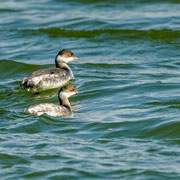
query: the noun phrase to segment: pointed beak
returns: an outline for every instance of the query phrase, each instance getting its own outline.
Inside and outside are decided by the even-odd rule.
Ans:
[[[74,59],[77,60],[81,60],[81,59],[75,56],[74,55]]]

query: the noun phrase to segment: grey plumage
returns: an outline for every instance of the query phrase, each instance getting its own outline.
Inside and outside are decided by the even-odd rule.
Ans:
[[[28,77],[24,77],[21,83],[21,86],[29,89],[30,90],[35,91],[39,88],[43,89],[44,90],[51,88],[56,88],[62,86],[68,82],[69,81],[73,79],[74,79],[72,72],[65,69],[56,68],[54,69],[46,69],[38,70],[34,72],[29,76]]]
[[[47,114],[51,116],[67,116],[72,114],[72,112],[68,109],[65,107],[64,106],[51,103],[41,103],[39,104],[33,105],[24,110],[24,112],[26,112],[34,115],[38,115],[38,116],[43,114]]]
[[[31,106],[25,109],[24,112],[27,112],[34,115],[38,115],[47,114],[51,116],[68,116],[72,114],[72,109],[70,103],[68,99],[69,97],[75,94],[77,94],[77,92],[72,85],[68,85],[61,88],[58,94],[59,102],[59,106],[58,104],[48,103],[42,103],[34,105]]]
[[[64,85],[74,78],[73,74],[70,68],[67,64],[69,62],[80,58],[78,58],[70,51],[66,49],[61,50],[63,51],[58,51],[60,52],[56,55],[55,60],[56,68],[52,69],[46,69],[38,70],[32,73],[31,75],[24,77],[21,83],[21,87],[28,88],[26,89],[31,90],[35,92],[40,90],[44,90],[49,89],[60,87]]]

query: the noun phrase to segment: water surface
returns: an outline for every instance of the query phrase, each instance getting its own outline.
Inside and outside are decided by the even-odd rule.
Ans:
[[[180,2],[176,0],[155,1],[137,0],[132,1],[116,0],[65,0],[44,0],[39,2],[34,0],[28,1],[7,0],[0,2],[0,73],[0,174],[0,179],[109,179],[180,179],[180,98],[179,94],[180,90],[180,58]],[[57,93],[58,89],[43,92],[37,96],[18,87],[22,78],[35,70],[54,67],[54,59],[58,51],[65,48],[72,50],[74,54],[83,60],[79,62],[75,61],[70,64],[75,76],[73,83],[81,93],[69,99],[75,111],[73,117],[51,117],[46,115],[34,116],[24,113],[24,108],[36,103],[45,102],[58,103]]]

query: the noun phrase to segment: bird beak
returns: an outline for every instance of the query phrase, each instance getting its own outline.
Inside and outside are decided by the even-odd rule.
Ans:
[[[79,60],[81,59],[75,56],[74,57],[75,60]]]
[[[75,92],[77,95],[79,93],[76,89]]]

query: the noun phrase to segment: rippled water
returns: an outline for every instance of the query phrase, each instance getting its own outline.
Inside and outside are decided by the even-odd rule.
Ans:
[[[0,162],[0,179],[109,179],[180,179],[180,90],[180,0],[156,0],[151,1],[141,0],[85,0],[47,0],[37,1],[33,0],[27,1],[8,0],[0,2],[0,73]],[[70,64],[75,76],[74,84],[81,93],[70,98],[74,110],[74,117],[67,118],[61,117],[52,117],[44,115],[39,117],[30,115],[23,112],[26,107],[41,102],[47,102],[58,103],[57,93],[58,89],[51,90],[35,95],[20,88],[19,85],[22,78],[33,71],[40,69],[54,67],[54,59],[57,52],[64,48],[72,50],[83,61],[79,62],[74,61]]]

